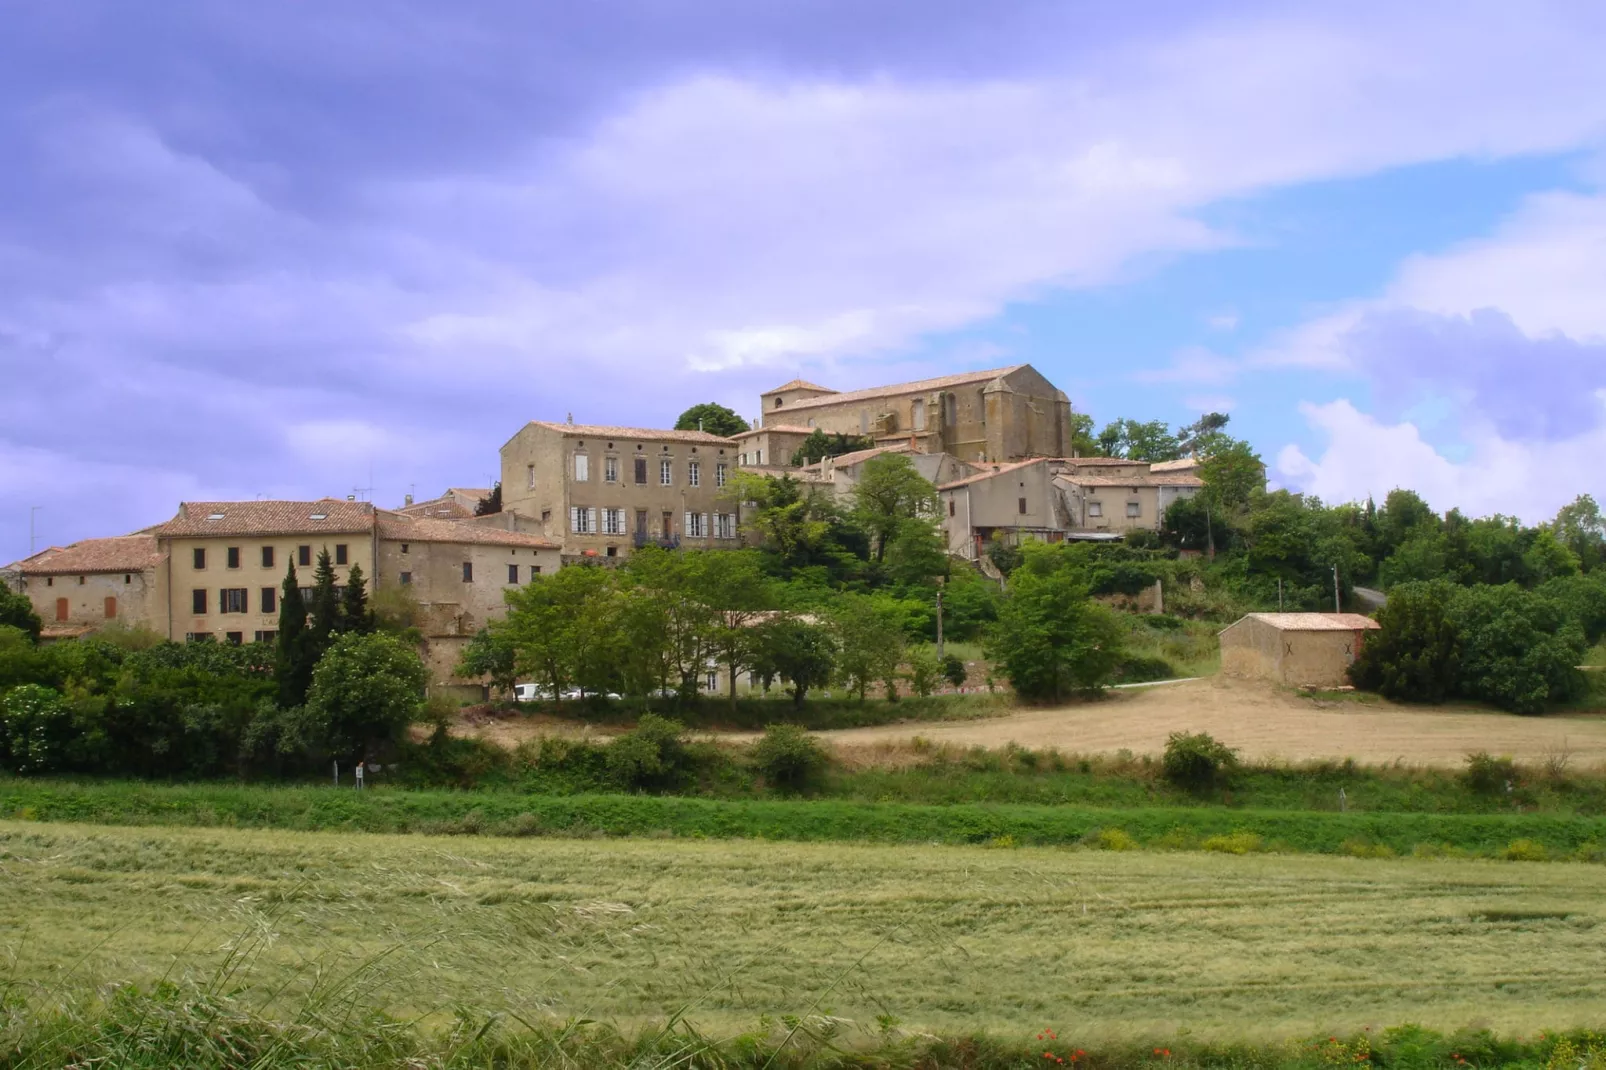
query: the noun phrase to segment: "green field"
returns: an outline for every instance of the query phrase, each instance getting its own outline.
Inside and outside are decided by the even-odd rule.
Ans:
[[[751,1028],[764,1014],[828,1013],[873,1030],[877,1015],[893,1015],[909,1028],[981,1030],[1020,1040],[1046,1027],[1076,1030],[1081,1042],[1145,1034],[1249,1040],[1411,1021],[1451,1029],[1473,1023],[1516,1032],[1606,1021],[1606,912],[1598,866],[1457,861],[1083,852],[1057,850],[583,840],[508,840],[162,828],[121,828],[0,822],[0,960],[8,980],[33,991],[64,992],[108,981],[213,978],[227,947],[262,939],[261,956],[237,977],[262,997],[292,1004],[316,974],[374,963],[361,985],[375,1006],[440,1022],[456,1007],[513,1011],[530,1020],[580,1015],[621,1023],[655,1020],[686,1006],[707,1028]]]

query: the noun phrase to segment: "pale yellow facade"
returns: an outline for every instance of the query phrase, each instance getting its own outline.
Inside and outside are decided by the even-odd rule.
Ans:
[[[1348,685],[1347,669],[1358,657],[1368,634],[1380,627],[1374,620],[1354,614],[1269,613],[1248,615],[1222,631],[1219,639],[1223,675],[1267,679],[1293,687],[1332,687]]]

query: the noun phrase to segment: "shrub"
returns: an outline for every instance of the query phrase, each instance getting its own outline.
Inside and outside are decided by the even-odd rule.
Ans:
[[[1237,831],[1230,834],[1212,836],[1205,839],[1200,846],[1203,851],[1241,855],[1260,851],[1262,844],[1261,836],[1247,831]]]
[[[1548,853],[1544,845],[1528,838],[1522,838],[1510,842],[1501,854],[1502,858],[1512,861],[1545,861],[1548,857]]]
[[[813,784],[829,765],[829,756],[817,740],[800,726],[789,724],[777,724],[766,727],[763,737],[753,746],[752,756],[755,767],[768,784],[784,790],[801,790]]]
[[[1100,829],[1094,842],[1099,849],[1114,851],[1128,851],[1138,849],[1139,844],[1131,835],[1119,828]]]
[[[1467,767],[1463,775],[1466,785],[1474,792],[1487,795],[1501,793],[1517,782],[1518,774],[1513,761],[1507,757],[1495,757],[1481,751],[1468,755],[1466,762]]]
[[[1229,775],[1237,766],[1237,752],[1206,734],[1172,733],[1168,738],[1162,763],[1162,774],[1166,780],[1179,787],[1192,791],[1207,790]]]
[[[1356,686],[1401,701],[1441,703],[1457,688],[1460,664],[1460,635],[1449,610],[1455,589],[1446,581],[1404,583],[1395,587],[1376,616],[1382,630],[1369,637],[1348,673]]]
[[[932,647],[918,646],[909,649],[906,657],[907,669],[907,677],[912,691],[919,697],[929,697],[934,691],[941,676],[941,666]]]
[[[682,737],[686,727],[681,721],[646,712],[640,718],[635,729],[615,739],[606,749],[606,764],[611,775],[624,787],[635,789],[666,786],[678,778],[683,770],[685,754]]]
[[[319,729],[330,752],[339,755],[358,755],[372,744],[398,741],[420,710],[428,675],[416,651],[392,635],[348,633],[339,637],[317,663],[307,700],[307,711],[320,722]]]
[[[951,686],[958,688],[964,685],[968,676],[968,672],[963,660],[955,655],[951,654],[945,654],[941,661],[941,672],[943,677]]]
[[[40,773],[60,770],[66,766],[66,749],[71,732],[72,712],[62,695],[55,690],[34,684],[27,684],[10,689],[0,697],[0,757],[6,768],[19,773]]]
[[[1030,700],[1059,700],[1077,692],[1097,691],[1110,684],[1122,654],[1123,629],[1111,611],[1091,600],[1076,559],[1063,545],[1028,543],[1024,548],[1024,563],[1010,575],[1008,597],[987,640],[989,656],[998,660],[1020,697]]]
[[[1556,602],[1511,584],[1500,586],[1478,586],[1458,591],[1451,608],[1461,640],[1459,692],[1522,714],[1541,714],[1548,704],[1576,697],[1587,687],[1578,666],[1587,651],[1582,626],[1568,619]]]

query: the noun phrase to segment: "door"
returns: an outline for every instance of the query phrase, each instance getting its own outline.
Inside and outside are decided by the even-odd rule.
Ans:
[[[642,538],[646,537],[648,529],[648,512],[642,508],[635,511],[635,531],[636,535]]]
[[[672,519],[673,515],[670,511],[662,513],[662,538],[667,539],[672,538]]]
[[[106,596],[104,600],[104,616],[106,620],[115,620],[117,613],[117,598],[114,596]]]
[[[61,622],[66,622],[69,618],[69,600],[66,598],[57,598],[55,607],[56,621]]]

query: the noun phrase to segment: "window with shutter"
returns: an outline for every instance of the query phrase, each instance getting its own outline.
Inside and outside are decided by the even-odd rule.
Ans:
[[[588,458],[586,454],[580,453],[574,454],[574,479],[578,482],[583,482],[588,481],[589,475]]]
[[[587,528],[588,532],[594,533],[598,530],[597,519],[597,509],[594,507],[589,509]]]
[[[577,534],[581,531],[580,510],[578,507],[571,507],[570,512],[570,531]]]

